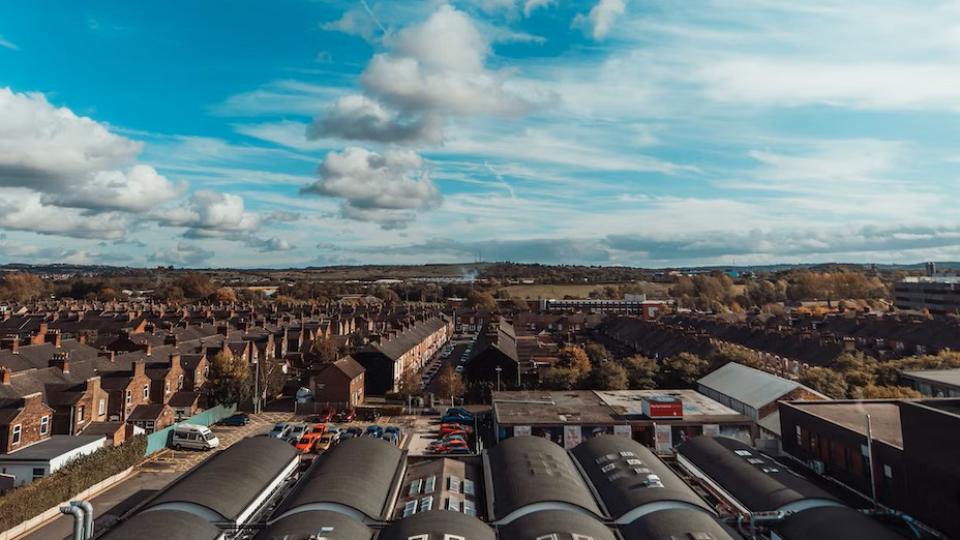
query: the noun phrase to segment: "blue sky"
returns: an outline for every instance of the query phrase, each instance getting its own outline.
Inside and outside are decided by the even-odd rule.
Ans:
[[[185,2],[39,1],[0,4],[0,261],[197,266],[275,267],[367,263],[463,262],[475,259],[653,266],[827,261],[898,262],[960,258],[960,220],[955,209],[960,178],[960,3],[943,1],[597,0],[564,3],[557,0]]]

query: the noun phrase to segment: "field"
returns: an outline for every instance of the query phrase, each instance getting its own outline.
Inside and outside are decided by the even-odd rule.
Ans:
[[[520,297],[526,299],[551,298],[561,299],[567,296],[578,298],[588,298],[591,292],[595,290],[601,290],[607,286],[613,286],[626,285],[621,283],[594,284],[554,284],[513,285],[502,288],[510,297]],[[667,298],[667,294],[670,284],[647,282],[636,282],[629,285],[641,285],[648,293],[648,298],[655,299]]]

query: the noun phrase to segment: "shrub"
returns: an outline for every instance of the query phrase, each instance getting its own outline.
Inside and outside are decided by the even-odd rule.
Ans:
[[[144,458],[147,443],[146,436],[137,436],[119,446],[103,448],[91,454],[76,459],[50,475],[14,489],[0,496],[0,532],[9,529],[67,500],[86,489],[124,470],[141,462]]]

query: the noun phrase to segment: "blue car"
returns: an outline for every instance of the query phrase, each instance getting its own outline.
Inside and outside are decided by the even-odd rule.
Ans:
[[[389,426],[385,428],[384,432],[385,434],[389,434],[391,433],[397,436],[397,438],[401,438],[402,436],[402,429],[397,426]]]
[[[376,438],[382,438],[384,430],[382,426],[376,425],[372,425],[367,427],[364,433],[364,436],[368,436]]]
[[[441,423],[455,423],[467,425],[471,425],[474,423],[474,419],[472,416],[468,417],[459,415],[446,415],[441,418]]]
[[[237,413],[220,421],[219,424],[227,426],[242,426],[247,425],[250,421],[250,417],[245,413]]]
[[[446,416],[459,416],[472,419],[474,416],[472,413],[463,408],[459,407],[451,407],[446,410],[444,414]]]

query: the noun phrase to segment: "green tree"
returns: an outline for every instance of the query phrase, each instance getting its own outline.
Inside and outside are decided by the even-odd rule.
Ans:
[[[567,346],[559,350],[557,366],[563,368],[572,369],[582,374],[586,374],[590,372],[592,366],[589,358],[583,348],[576,346]]]
[[[829,368],[819,367],[812,367],[807,369],[800,375],[799,380],[800,383],[826,395],[834,399],[844,399],[847,397],[848,387],[847,383],[842,374]]]
[[[591,386],[591,389],[602,390],[624,390],[628,388],[628,377],[627,370],[621,365],[615,362],[605,362],[592,370],[589,377]]]
[[[657,387],[656,380],[658,370],[658,366],[655,360],[640,355],[636,355],[628,358],[623,361],[623,365],[626,371],[628,379],[628,387],[631,389],[652,389]]]
[[[226,355],[220,351],[211,361],[209,373],[205,387],[207,392],[208,398],[213,404],[238,404],[250,397],[251,384],[249,367],[241,356]]]
[[[609,353],[605,347],[601,344],[596,342],[590,342],[585,347],[585,351],[591,363],[595,365],[598,365],[606,361],[609,357]]]
[[[765,365],[757,352],[743,347],[739,347],[728,343],[722,343],[715,347],[709,358],[713,369],[716,369],[728,363],[733,362],[755,368],[762,369]]]
[[[708,372],[709,368],[709,362],[692,353],[687,352],[683,352],[667,359],[661,366],[660,372],[661,386],[669,388],[689,387],[695,384],[697,380]]]
[[[545,370],[541,377],[540,383],[543,388],[551,390],[571,390],[577,388],[581,379],[581,374],[578,370],[560,367],[553,367]]]
[[[887,386],[867,385],[861,389],[861,397],[864,399],[888,399],[892,398],[899,399],[903,398],[912,399],[922,398],[921,393],[911,388],[902,386]]]
[[[479,310],[486,310],[490,311],[495,310],[497,306],[496,300],[491,293],[474,290],[472,290],[467,294],[466,301],[468,307]]]
[[[465,392],[465,387],[461,375],[455,372],[451,365],[447,365],[437,376],[437,395],[443,399],[449,399],[453,397],[461,397]]]

